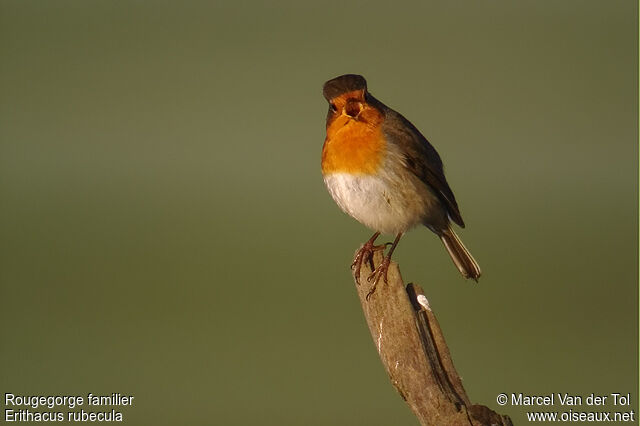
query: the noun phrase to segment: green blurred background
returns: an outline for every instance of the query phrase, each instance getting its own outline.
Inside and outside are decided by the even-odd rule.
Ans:
[[[388,381],[369,336],[348,269],[353,252],[372,233],[339,210],[323,187],[319,166],[327,106],[320,92],[323,81],[348,71],[366,75],[371,93],[409,118],[439,150],[468,228],[459,233],[485,271],[479,286],[461,279],[440,243],[426,228],[413,231],[402,240],[395,256],[406,280],[423,285],[443,328],[458,369],[472,400],[511,415],[516,424],[525,423],[522,408],[496,405],[497,393],[632,393],[632,408],[637,408],[638,349],[637,234],[637,1],[498,1],[439,2],[283,2],[1,1],[0,6],[0,321],[0,392],[36,394],[75,394],[120,392],[135,395],[134,406],[123,410],[127,424],[314,425],[413,425],[418,424]]]

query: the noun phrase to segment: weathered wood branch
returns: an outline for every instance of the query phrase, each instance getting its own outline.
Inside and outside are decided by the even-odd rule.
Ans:
[[[460,378],[456,371],[448,348],[438,322],[421,288],[410,283],[405,289],[397,263],[392,262],[388,271],[388,283],[380,282],[372,295],[366,300],[371,284],[366,279],[372,271],[369,262],[363,262],[360,278],[355,284],[369,328],[378,352],[392,383],[417,417],[422,425],[435,425],[512,426],[511,418],[496,413],[485,406],[472,404],[465,391]],[[383,254],[379,251],[373,255],[373,265],[377,266],[382,262]]]

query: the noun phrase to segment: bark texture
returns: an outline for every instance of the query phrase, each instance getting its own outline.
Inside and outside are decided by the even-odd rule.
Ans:
[[[467,395],[457,372],[437,319],[420,287],[411,283],[405,288],[397,263],[392,262],[388,271],[388,283],[379,282],[374,293],[366,300],[371,284],[366,279],[371,272],[370,262],[363,262],[360,278],[355,284],[375,346],[393,385],[407,403],[422,425],[451,426],[463,425],[512,426],[511,418],[499,414],[485,406],[472,404]],[[373,267],[378,266],[384,258],[379,250],[373,257]]]

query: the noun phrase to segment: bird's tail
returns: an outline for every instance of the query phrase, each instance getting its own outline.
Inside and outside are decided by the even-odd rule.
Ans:
[[[456,266],[465,278],[471,278],[477,281],[481,274],[481,270],[478,264],[463,244],[460,239],[452,229],[449,227],[439,235],[444,245]]]

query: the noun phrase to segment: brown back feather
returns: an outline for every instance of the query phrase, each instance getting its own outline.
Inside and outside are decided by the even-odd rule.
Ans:
[[[434,190],[436,194],[446,208],[450,217],[455,223],[464,228],[464,222],[462,218],[454,195],[445,177],[441,158],[435,149],[413,124],[399,113],[386,106],[369,94],[373,102],[377,102],[384,109],[386,117],[383,130],[389,141],[401,144],[405,155],[406,167],[422,181]]]

